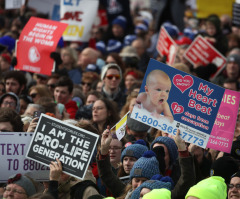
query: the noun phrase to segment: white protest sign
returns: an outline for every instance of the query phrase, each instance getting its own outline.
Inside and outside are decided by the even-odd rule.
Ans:
[[[0,133],[0,163],[1,161],[0,168],[0,183],[6,183],[9,177],[17,173],[26,174],[34,179],[38,181],[45,181],[49,179],[49,168],[39,163],[32,160],[27,159],[25,156],[31,140],[32,136],[33,133],[20,133],[12,132],[6,133],[4,132]]]
[[[69,24],[63,35],[64,40],[67,41],[75,41],[88,42],[90,38],[91,34],[91,29],[93,25],[97,15],[97,13],[99,2],[98,0],[93,0],[89,1],[89,0],[74,1],[70,0],[61,0],[60,9],[60,17],[61,22]]]
[[[57,157],[62,163],[64,172],[77,178],[83,179],[86,173],[89,164],[96,146],[99,135],[93,133],[61,121],[52,117],[48,116],[44,114],[41,114],[40,118],[30,145],[27,152],[27,157],[48,166],[51,161],[55,161]]]

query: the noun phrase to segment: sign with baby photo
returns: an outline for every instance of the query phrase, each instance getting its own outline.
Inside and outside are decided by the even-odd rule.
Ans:
[[[181,71],[152,59],[150,61],[138,96],[131,117],[132,118],[158,129],[175,136],[178,127],[180,130],[181,136],[185,141],[199,146],[205,148],[212,130],[222,99],[225,89],[206,81]]]
[[[45,165],[48,167],[51,161],[56,161],[56,157],[60,160],[63,166],[63,171],[68,174],[77,178],[83,179],[85,175],[89,165],[95,149],[99,135],[93,133],[61,121],[52,117],[48,116],[42,113],[38,123],[30,145],[28,149],[26,157]]]

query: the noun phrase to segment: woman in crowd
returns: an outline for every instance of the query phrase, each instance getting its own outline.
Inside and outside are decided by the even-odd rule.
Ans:
[[[37,86],[32,86],[29,90],[29,95],[32,99],[33,103],[35,103],[42,97],[47,97],[52,98],[52,95],[48,89],[45,85],[35,85]]]

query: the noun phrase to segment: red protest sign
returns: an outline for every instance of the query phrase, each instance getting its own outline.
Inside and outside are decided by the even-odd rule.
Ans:
[[[218,51],[208,42],[203,37],[199,35],[199,36],[195,38],[195,39],[185,52],[184,55],[184,56],[192,65],[199,63],[203,65],[204,66],[208,65],[210,63],[214,63],[217,67],[217,71],[211,77],[211,79],[214,79],[223,69],[226,63],[226,58]]]
[[[25,26],[21,33],[19,40],[17,44],[17,59],[18,65],[14,68],[21,70],[48,75],[51,75],[51,70],[52,72],[54,60],[50,58],[50,53],[54,51],[62,34],[68,25],[66,24],[50,20],[32,17]]]
[[[156,48],[160,55],[165,56],[163,55],[167,56],[167,63],[170,65],[174,63],[177,51],[177,46],[173,39],[171,37],[168,33],[164,27],[161,27],[159,36],[158,41]]]

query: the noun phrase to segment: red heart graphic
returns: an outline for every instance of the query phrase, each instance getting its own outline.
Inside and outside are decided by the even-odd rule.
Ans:
[[[185,75],[187,76],[182,77],[182,75],[178,75],[180,74],[176,75],[173,78],[173,83],[182,93],[184,92],[193,85],[193,78],[189,75]]]
[[[184,107],[180,105],[176,102],[173,102],[171,105],[172,110],[174,114],[179,114],[184,112]]]

